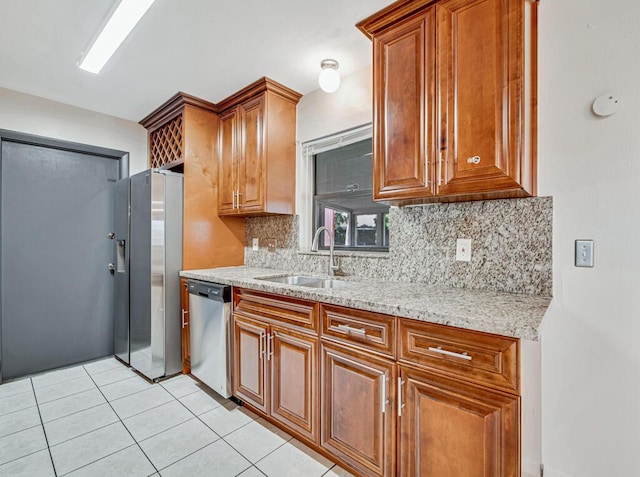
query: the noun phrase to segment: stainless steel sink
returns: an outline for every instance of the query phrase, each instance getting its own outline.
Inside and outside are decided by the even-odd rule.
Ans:
[[[259,280],[285,284],[303,286],[313,288],[342,288],[350,286],[352,284],[347,281],[329,278],[325,279],[314,277],[295,275],[286,275],[288,276],[268,277],[258,277],[255,279]]]
[[[350,287],[352,284],[349,282],[343,280],[335,279],[323,279],[322,282],[321,288],[341,288]]]

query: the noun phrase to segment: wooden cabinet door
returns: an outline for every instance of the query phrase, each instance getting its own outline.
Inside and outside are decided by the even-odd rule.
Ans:
[[[239,107],[241,118],[241,159],[239,163],[238,186],[239,206],[242,213],[263,211],[265,205],[264,196],[264,181],[265,167],[264,144],[265,134],[264,111],[264,95],[259,96],[244,103]]]
[[[318,338],[294,332],[278,326],[273,326],[269,339],[271,382],[271,416],[316,443],[318,442],[319,418],[318,408],[317,365]]]
[[[472,477],[516,477],[520,475],[519,449],[519,428],[520,398],[466,383],[424,371],[418,371],[399,365],[401,383],[399,395],[402,408],[399,420],[399,475],[405,476]]]
[[[474,194],[513,190],[518,191],[515,195],[532,195],[533,187],[530,147],[525,144],[525,123],[536,121],[525,117],[525,59],[524,2],[520,0],[445,0],[437,3],[437,88],[439,101],[440,145],[442,153],[442,166],[438,176],[438,195]]]
[[[322,419],[321,446],[366,476],[388,476],[395,475],[395,444],[396,440],[395,421],[395,363],[390,360],[379,358],[344,347],[322,343]]]
[[[374,200],[386,200],[393,201],[429,197],[434,195],[432,176],[435,153],[433,138],[434,118],[433,100],[434,96],[435,10],[430,8],[425,11],[397,24],[373,38],[374,66],[374,135],[375,141],[373,163]]]
[[[182,330],[181,334],[182,342],[182,372],[185,374],[189,374],[191,370],[190,355],[190,324],[189,303],[188,280],[185,278],[181,278],[180,281],[181,292],[180,290],[181,304],[181,322]]]
[[[269,406],[269,391],[266,361],[266,339],[269,329],[268,325],[259,321],[253,320],[234,314],[233,369],[233,395],[242,399],[266,413]]]
[[[237,211],[236,204],[238,155],[239,155],[238,144],[239,112],[236,107],[220,115],[218,143],[218,159],[219,163],[218,184],[218,215],[224,215],[235,214]]]

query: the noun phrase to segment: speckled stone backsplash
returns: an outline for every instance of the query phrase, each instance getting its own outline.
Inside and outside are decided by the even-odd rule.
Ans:
[[[388,254],[374,253],[340,254],[340,271],[346,274],[378,279],[431,284],[447,286],[547,296],[552,296],[552,197],[483,201],[429,205],[418,207],[390,208],[390,249]],[[283,269],[299,272],[327,272],[328,256],[298,251],[298,233],[299,221],[297,216],[248,218],[246,224],[245,264],[249,266]],[[457,238],[472,239],[472,262],[459,262],[455,260]],[[266,240],[276,238],[277,245],[275,254],[267,251]],[[252,251],[251,240],[254,236],[260,238],[260,251]]]

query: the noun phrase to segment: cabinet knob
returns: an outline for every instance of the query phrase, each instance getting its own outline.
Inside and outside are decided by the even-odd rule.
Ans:
[[[474,156],[467,159],[467,163],[472,164],[479,164],[481,160],[480,156]]]

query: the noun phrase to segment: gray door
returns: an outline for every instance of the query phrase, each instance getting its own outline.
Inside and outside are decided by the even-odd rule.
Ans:
[[[0,267],[1,302],[1,380],[7,379],[113,354],[113,277],[107,268],[108,263],[115,262],[115,243],[107,237],[114,227],[114,198],[115,182],[119,176],[119,162],[111,158],[13,142],[3,141],[1,150],[0,227],[1,262]]]

